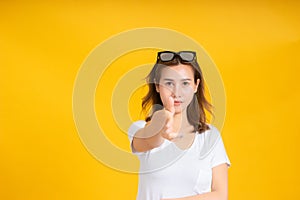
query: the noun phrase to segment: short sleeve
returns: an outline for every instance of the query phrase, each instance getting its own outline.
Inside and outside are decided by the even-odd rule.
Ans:
[[[211,164],[212,168],[218,165],[225,163],[230,167],[231,163],[227,155],[224,145],[221,135],[220,136],[213,150],[212,151],[212,155]]]
[[[166,139],[164,139],[163,143],[159,146],[147,151],[143,152],[139,152],[134,149],[133,144],[132,142],[135,135],[137,131],[146,126],[146,122],[142,120],[140,120],[135,122],[129,127],[128,132],[128,136],[130,143],[131,152],[140,157],[146,156],[160,151],[166,147],[170,144],[172,143],[172,142]]]
[[[142,128],[144,128],[146,124],[146,122],[142,120],[140,120],[135,122],[129,127],[128,132],[128,137],[130,142],[130,146],[133,153],[137,153],[133,147],[132,144],[133,138],[136,132]]]

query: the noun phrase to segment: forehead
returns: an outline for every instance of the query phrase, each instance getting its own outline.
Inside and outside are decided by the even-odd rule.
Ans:
[[[170,66],[164,67],[161,72],[161,79],[167,78],[176,79],[188,78],[193,79],[194,77],[194,72],[192,68],[193,67],[189,65],[179,64],[180,65]]]

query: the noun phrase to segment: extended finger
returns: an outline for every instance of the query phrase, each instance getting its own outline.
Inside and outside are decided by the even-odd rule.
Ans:
[[[167,101],[165,107],[165,109],[172,113],[173,115],[175,113],[174,100],[174,98],[170,96]]]

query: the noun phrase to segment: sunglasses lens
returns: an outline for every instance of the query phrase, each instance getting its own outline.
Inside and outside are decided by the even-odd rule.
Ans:
[[[182,52],[179,54],[182,60],[187,61],[193,61],[194,59],[194,54],[190,52]]]
[[[174,53],[166,52],[162,53],[161,52],[160,57],[161,61],[171,61],[174,57],[175,56]]]

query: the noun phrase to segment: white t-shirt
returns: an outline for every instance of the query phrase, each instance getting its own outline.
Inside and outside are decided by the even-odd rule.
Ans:
[[[214,126],[209,125],[210,129],[200,134],[196,133],[196,136],[191,146],[187,149],[183,150],[179,148],[172,142],[165,139],[163,143],[158,147],[146,152],[136,152],[132,147],[132,143],[133,137],[137,130],[144,127],[146,123],[145,121],[137,121],[131,125],[128,131],[132,152],[137,155],[140,161],[139,182],[138,189],[137,200],[159,200],[163,198],[178,198],[200,194],[211,191],[212,175],[212,168],[220,164],[227,163],[230,167],[230,161],[227,156],[221,136],[218,130]]]

